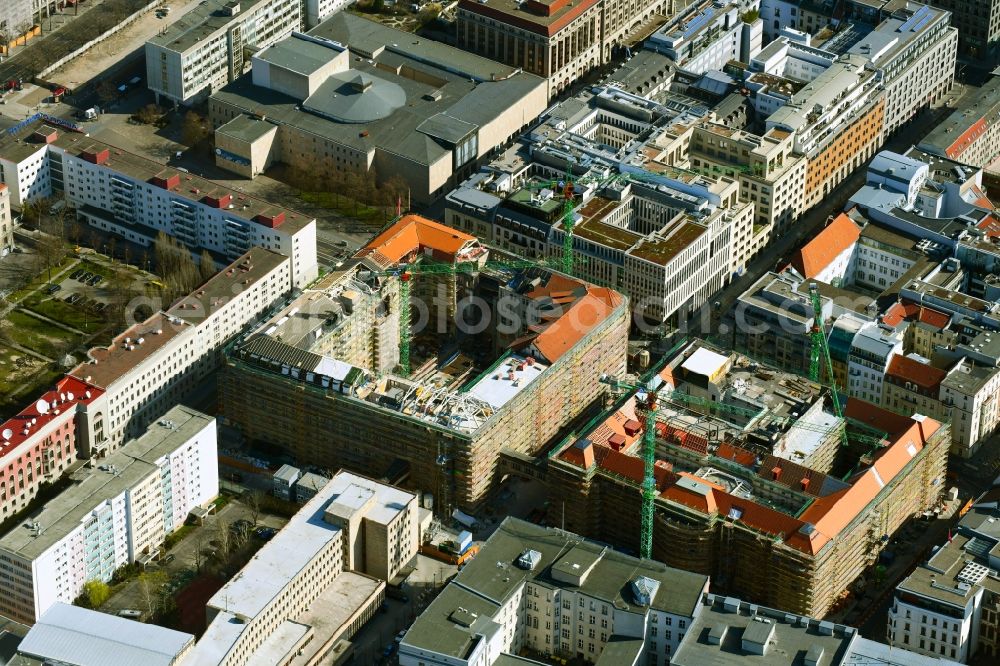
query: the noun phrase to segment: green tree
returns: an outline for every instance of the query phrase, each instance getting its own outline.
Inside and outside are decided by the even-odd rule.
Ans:
[[[78,604],[91,609],[98,609],[111,597],[111,588],[101,580],[95,579],[86,582],[83,587],[83,591],[78,599]]]

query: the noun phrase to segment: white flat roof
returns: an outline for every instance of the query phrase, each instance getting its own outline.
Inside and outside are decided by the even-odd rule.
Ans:
[[[21,653],[41,660],[86,666],[169,666],[195,640],[192,635],[152,625],[145,624],[59,602],[48,609],[31,629],[17,649]]]
[[[682,363],[681,367],[690,372],[708,377],[714,374],[728,361],[728,357],[722,355],[702,347],[699,347],[695,352]]]
[[[377,498],[364,517],[382,524],[387,524],[412,501],[417,498],[414,494],[341,470],[329,483],[324,490],[332,500],[330,504],[335,504],[358,510],[370,495],[365,493],[374,494]]]
[[[502,407],[524,389],[549,366],[535,361],[529,365],[526,357],[516,354],[512,354],[492,371],[483,377],[467,392],[471,395],[498,409]],[[510,379],[510,371],[514,371],[514,380]]]

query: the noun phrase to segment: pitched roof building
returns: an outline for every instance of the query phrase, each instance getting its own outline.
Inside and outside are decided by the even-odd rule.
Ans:
[[[657,491],[653,556],[675,566],[713,576],[714,589],[792,611],[822,616],[884,544],[881,540],[869,543],[872,528],[889,535],[914,513],[932,506],[938,500],[950,438],[947,426],[925,416],[904,417],[852,399],[847,405],[847,416],[886,434],[883,440],[861,459],[836,461],[855,468],[844,480],[797,462],[794,455],[772,453],[737,425],[717,398],[712,409],[678,403],[677,385],[660,384],[660,419],[666,421],[658,431]],[[624,395],[615,406],[582,431],[579,439],[566,441],[549,459],[550,504],[571,503],[577,509],[566,514],[566,528],[596,536],[622,547],[636,548],[642,469],[638,443],[642,436],[635,424],[634,397]],[[776,406],[765,408],[757,418],[770,419],[775,427],[782,422]],[[791,427],[794,450],[811,431]],[[775,379],[784,395],[796,394],[802,389]],[[708,435],[699,441],[690,435],[696,430]],[[752,395],[757,389],[748,384],[743,393]],[[632,466],[621,459],[631,457]]]
[[[825,227],[800,249],[796,253],[791,262],[792,267],[808,280],[816,280],[830,284],[843,278],[847,272],[854,247],[861,233],[860,227],[844,213],[840,213]]]

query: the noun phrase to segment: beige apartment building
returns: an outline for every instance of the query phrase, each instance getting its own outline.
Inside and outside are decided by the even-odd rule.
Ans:
[[[587,72],[610,61],[613,46],[622,41],[631,32],[657,15],[670,17],[674,10],[674,0],[584,0],[577,2],[566,0],[529,0],[519,3],[502,0],[460,0],[457,13],[457,47],[547,78],[549,99],[554,97]]]
[[[778,128],[771,128],[762,135],[732,129],[717,123],[705,122],[693,128],[688,156],[691,168],[696,171],[722,172],[740,180],[740,201],[752,203],[756,211],[749,237],[736,238],[733,247],[745,256],[736,263],[743,265],[774,238],[788,230],[791,224],[805,208],[804,191],[808,160],[794,153],[794,133]]]

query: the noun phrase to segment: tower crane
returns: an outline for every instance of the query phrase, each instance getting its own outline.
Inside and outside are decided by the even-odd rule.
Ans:
[[[656,415],[658,410],[657,397],[652,378],[640,384],[632,384],[608,375],[602,375],[600,381],[610,386],[617,391],[636,391],[636,410],[643,416],[644,430],[642,440],[642,457],[644,464],[644,473],[641,487],[642,499],[641,515],[640,556],[645,559],[651,559],[655,501],[657,493],[655,478],[655,465]]]
[[[821,383],[821,361],[825,362],[830,382],[828,386],[831,392],[834,412],[841,420],[843,425],[840,435],[841,441],[844,446],[848,445],[846,426],[841,405],[824,328],[824,319],[818,287],[815,282],[810,282],[809,287],[810,298],[812,303],[814,316],[813,322],[810,332],[811,341],[809,378],[813,381]]]
[[[399,315],[399,363],[401,376],[408,377],[411,373],[410,355],[412,338],[412,319],[411,286],[415,277],[421,275],[455,275],[459,273],[470,273],[483,270],[516,271],[532,268],[545,268],[552,267],[550,262],[543,260],[536,261],[486,262],[481,265],[474,261],[446,263],[423,259],[400,265],[383,270],[374,270],[361,266],[359,273],[364,276],[393,277],[399,279],[399,296],[400,300]]]

